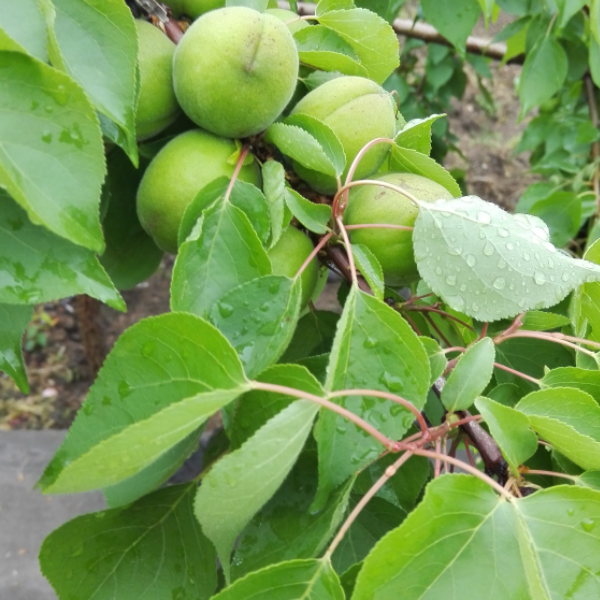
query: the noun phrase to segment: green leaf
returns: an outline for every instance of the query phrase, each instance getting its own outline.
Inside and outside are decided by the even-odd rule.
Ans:
[[[537,450],[538,442],[536,435],[531,431],[528,418],[519,411],[484,397],[480,397],[475,401],[475,405],[483,417],[490,430],[491,435],[498,444],[502,453],[514,473],[518,473],[519,466],[534,455]]]
[[[136,474],[201,425],[217,410],[245,391],[246,382],[238,357],[222,334],[211,325],[190,314],[169,313],[158,317],[148,318],[130,328],[120,337],[104,364],[65,440],[46,469],[39,483],[45,493],[70,493],[111,486]]]
[[[440,346],[434,339],[422,336],[418,337],[427,353],[430,365],[430,383],[432,384],[443,374],[448,362],[446,356]]]
[[[590,29],[594,39],[597,44],[600,44],[600,2],[597,0],[591,0],[590,5]]]
[[[478,19],[481,13],[481,8],[477,0],[455,0],[451,3],[441,3],[434,0],[422,0],[421,5],[426,20],[437,29],[440,34],[449,40],[463,57],[465,56],[467,37],[471,34]]]
[[[451,308],[481,321],[493,321],[514,316],[527,310],[547,308],[556,304],[582,283],[600,279],[600,267],[590,262],[577,259],[557,251],[550,242],[547,226],[538,218],[524,214],[510,215],[497,206],[473,196],[433,204],[421,203],[413,234],[415,257],[420,274],[436,295],[440,296]]]
[[[370,251],[368,247],[362,244],[351,244],[351,250],[358,269],[369,285],[375,297],[379,300],[383,301],[385,288],[382,268],[374,254]]]
[[[205,534],[215,545],[227,582],[230,578],[230,555],[237,537],[252,518],[273,495],[282,483],[296,461],[312,428],[313,422],[320,405],[306,400],[297,400],[271,419],[237,450],[217,462],[204,479],[196,497],[195,512]]]
[[[315,13],[319,16],[335,10],[350,10],[355,8],[355,3],[351,0],[318,0]]]
[[[0,183],[27,212],[33,222],[44,225],[53,232],[74,243],[100,253],[105,249],[99,219],[100,190],[105,173],[103,147],[97,120],[87,96],[69,77],[23,54],[14,52],[0,52],[0,66],[4,83],[0,88],[0,104],[3,108],[0,118]]]
[[[332,494],[323,510],[316,512],[310,512],[310,506],[316,490],[318,463],[316,452],[306,451],[300,455],[297,463],[275,495],[255,517],[245,529],[240,538],[234,555],[232,569],[232,578],[236,579],[274,563],[295,559],[303,559],[317,557],[328,543],[344,518],[354,479],[349,480]]]
[[[570,325],[571,322],[569,318],[564,316],[548,312],[536,311],[530,311],[525,314],[523,321],[523,329],[534,331],[546,331],[559,328],[565,326]]]
[[[141,499],[133,505],[79,516],[52,532],[44,541],[40,553],[41,570],[51,583],[60,598],[94,598],[98,600],[163,600],[167,598],[192,598],[206,600],[214,593],[217,583],[215,555],[212,546],[203,534],[193,514],[193,495],[197,485],[189,484],[167,487]]]
[[[297,399],[285,394],[258,390],[253,390],[246,393],[239,401],[235,411],[229,433],[232,449],[237,449],[271,419]],[[285,365],[281,364],[272,366],[260,373],[256,380],[265,383],[280,385],[299,390],[319,396],[323,394],[322,386],[304,367],[297,365]]]
[[[559,8],[559,13],[558,26],[563,29],[568,24],[569,20],[587,4],[587,0],[555,0]]]
[[[578,485],[591,488],[600,491],[600,471],[588,471],[583,473],[577,478],[576,483]]]
[[[589,394],[574,388],[561,387],[541,390],[528,395],[521,400],[516,408],[528,416],[532,428],[555,448],[569,459],[587,470],[600,469],[600,406]]]
[[[581,226],[582,218],[582,207],[581,198],[573,192],[555,192],[545,199],[537,201],[531,206],[527,212],[542,219],[548,226],[550,231],[552,243],[557,247],[561,247],[567,244],[571,239],[575,237]]]
[[[271,268],[269,259],[252,225],[244,212],[223,199],[204,211],[201,231],[198,238],[188,240],[180,247],[174,267],[171,294],[171,310],[191,312],[200,316],[205,316],[211,311],[216,301],[226,293],[238,286],[259,277],[270,274]]]
[[[600,42],[596,41],[593,37],[590,41],[590,51],[589,59],[590,71],[591,75],[596,87],[600,87]]]
[[[258,278],[233,289],[220,298],[211,311],[211,321],[229,340],[239,356],[248,377],[254,377],[280,358],[292,338],[300,312],[301,286],[299,279],[292,280],[286,277],[270,275]]]
[[[49,32],[49,53],[52,64],[69,75],[80,84],[95,108],[114,123],[119,133],[112,137],[127,153],[135,165],[138,160],[135,126],[135,114],[138,92],[137,54],[138,50],[136,29],[132,14],[127,5],[120,0],[51,0],[42,0],[41,6],[46,15]]]
[[[0,268],[2,272],[2,286],[0,286],[0,302],[11,304],[34,304],[53,300],[71,295],[84,293],[103,301],[113,308],[124,311],[127,307],[92,251],[76,245],[29,221],[24,210],[19,206],[4,192],[0,189]]]
[[[576,329],[585,332],[588,324],[591,326],[592,334],[596,335],[600,333],[600,282],[587,282],[582,285],[576,290],[573,300],[573,320],[576,326]],[[587,250],[584,255],[584,258],[596,264],[600,264],[600,240],[596,240]]]
[[[113,486],[103,489],[103,493],[109,508],[113,508],[131,503],[151,492],[159,487],[169,479],[183,465],[185,461],[199,446],[199,441],[205,425],[204,424],[173,446],[147,467],[134,475]]]
[[[429,156],[431,152],[431,129],[434,122],[441,118],[447,116],[444,114],[435,114],[423,119],[414,119],[406,123],[402,130],[396,135],[395,140],[396,144],[402,148],[411,149]]]
[[[319,204],[312,202],[304,197],[296,191],[290,188],[286,188],[285,193],[285,199],[287,206],[295,218],[305,227],[310,231],[320,234],[324,234],[329,230],[328,223],[332,215],[332,210],[330,206],[326,204]]]
[[[5,304],[0,304],[0,338],[0,369],[15,381],[21,392],[25,394],[29,394],[29,387],[21,348],[22,344],[23,333],[31,320],[33,313],[33,307]]]
[[[375,12],[391,24],[398,15],[401,8],[404,4],[406,0],[357,0],[356,3],[357,7],[365,8]]]
[[[371,389],[399,394],[420,410],[424,406],[430,381],[429,360],[417,336],[399,314],[379,300],[353,287],[350,292],[338,325],[327,374],[326,390]],[[381,444],[344,418],[328,410],[323,410],[320,416],[316,436],[319,448],[320,463],[318,504],[326,498],[329,492],[378,456],[382,450]],[[335,402],[345,407],[376,427],[385,435],[398,440],[412,424],[414,417],[413,413],[391,401],[369,397],[349,396],[334,398]]]
[[[106,215],[103,220],[103,228],[106,241],[106,250],[99,260],[117,289],[124,290],[132,288],[152,275],[159,266],[164,252],[158,248],[152,239],[143,229],[138,219],[136,207],[136,193],[142,173],[134,167],[121,150],[115,148],[107,158],[108,175],[105,185],[111,198]]]
[[[544,36],[535,46],[532,51],[527,53],[520,79],[518,90],[522,105],[521,116],[525,115],[533,108],[548,100],[561,89],[566,77],[568,69],[568,58],[560,43],[554,37]]]
[[[382,84],[399,65],[399,44],[397,36],[389,24],[376,14],[368,10],[359,8],[348,10],[338,10],[322,14],[318,19],[319,23],[333,30],[341,37],[352,46],[360,62],[367,72],[370,79]]]
[[[595,371],[573,367],[566,367],[554,369],[546,373],[541,381],[543,386],[554,387],[570,387],[577,388],[585,392],[591,396],[600,404],[600,371]]]
[[[275,123],[269,127],[266,134],[269,141],[275,145],[281,152],[299,163],[306,168],[335,177],[337,174],[336,169],[325,149],[314,136],[301,127],[284,123]]]
[[[401,598],[405,600],[438,600],[445,597],[472,600],[484,598],[491,600],[523,599],[550,600],[576,597],[586,600],[595,598],[600,584],[597,573],[600,569],[600,528],[592,526],[600,517],[600,494],[592,490],[574,486],[559,486],[537,492],[526,498],[509,502],[498,497],[484,482],[471,476],[444,475],[429,484],[423,501],[401,526],[384,537],[365,561],[357,580],[353,600],[370,600],[374,598]]]
[[[325,311],[310,311],[301,318],[297,325],[291,342],[288,348],[282,357],[280,362],[284,363],[293,362],[301,358],[323,354],[329,352],[333,343],[337,323],[340,316],[336,313]]]
[[[381,498],[376,497],[371,499],[359,514],[336,549],[332,557],[332,563],[337,573],[343,573],[354,564],[363,560],[369,553],[373,547],[385,534],[399,526],[406,516],[406,512],[393,504]],[[349,510],[354,508],[360,500],[361,496],[353,494]]]
[[[27,53],[45,63],[48,62],[48,54],[46,42],[46,24],[36,0],[21,0],[17,2],[10,0],[0,0],[0,11],[2,15],[2,28],[6,34],[21,46]],[[2,49],[11,49],[3,47]]]
[[[526,393],[518,386],[512,383],[501,383],[493,388],[487,393],[487,397],[492,400],[505,406],[513,408]]]
[[[262,170],[263,188],[269,211],[271,227],[271,235],[269,248],[273,247],[279,239],[282,233],[288,226],[292,216],[286,204],[285,198],[286,194],[285,177],[285,171],[282,164],[274,160],[270,160],[263,163]]]
[[[259,600],[268,598],[274,600],[344,600],[345,596],[338,577],[327,559],[298,560],[280,563],[252,573],[236,582],[215,596],[212,600]]]
[[[395,172],[403,172],[414,173],[420,175],[438,183],[447,189],[455,197],[462,195],[460,188],[450,173],[434,160],[418,151],[408,148],[403,148],[396,144],[392,146],[388,161],[388,170]]]
[[[491,379],[495,357],[495,345],[491,338],[485,337],[469,348],[460,358],[456,366],[450,374],[442,391],[441,400],[448,411],[453,412],[468,409],[487,386]]]
[[[340,36],[333,31],[321,25],[318,25],[298,30],[294,35],[298,49],[300,61],[304,64],[326,72],[333,72],[351,76],[357,76],[368,77],[368,71],[358,62],[356,54],[351,46],[344,41]]]

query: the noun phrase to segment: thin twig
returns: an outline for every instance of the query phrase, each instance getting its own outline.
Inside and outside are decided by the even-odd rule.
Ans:
[[[241,150],[236,163],[234,171],[225,194],[225,201],[228,201],[243,165],[248,154],[250,149],[249,145],[244,145]]]
[[[345,243],[350,269],[353,284],[358,285],[356,266],[355,265],[350,242],[348,235],[346,231],[341,217],[337,217],[336,220],[337,223]]]
[[[521,378],[529,381],[539,386],[541,386],[540,380],[506,366],[496,362],[494,362],[494,367],[503,370]]]
[[[331,232],[324,236],[323,236],[310,254],[301,266],[297,273],[296,272],[296,277],[299,277],[317,255],[318,253],[333,236],[333,232]]]

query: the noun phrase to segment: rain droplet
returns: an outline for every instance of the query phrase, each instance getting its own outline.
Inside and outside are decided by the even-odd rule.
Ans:
[[[441,268],[442,267],[436,267],[435,271],[437,275],[442,275],[443,271]]]
[[[476,303],[472,303],[471,308],[473,312],[478,312],[480,309],[479,305]]]
[[[218,309],[220,314],[223,318],[227,318],[233,315],[234,310],[233,307],[229,304],[222,302],[221,301],[218,305]]]
[[[371,349],[376,347],[378,344],[379,343],[375,340],[366,339],[363,343],[363,347],[367,349]]]
[[[502,227],[498,228],[497,232],[500,237],[505,238],[509,236],[509,231],[505,228]]]
[[[507,242],[506,247],[508,251],[510,251],[514,250],[515,247],[513,243],[509,242]]]
[[[473,267],[475,266],[477,262],[476,257],[472,254],[468,254],[465,258],[466,262],[469,267]]]
[[[489,256],[491,256],[494,252],[495,250],[493,245],[488,241],[485,246],[483,250],[484,255]]]
[[[549,239],[547,230],[543,228],[538,226],[535,226],[531,228],[532,233],[538,238],[544,241],[546,241]]]
[[[449,285],[454,286],[456,283],[456,276],[452,275],[448,275],[446,278],[446,283]]]
[[[466,291],[467,287],[466,284],[462,284],[459,289],[460,289],[461,293],[462,292]]]
[[[562,276],[561,277],[562,281],[565,282],[569,280],[569,274],[567,272],[563,272]]]
[[[524,252],[522,256],[525,261],[529,261],[531,259],[531,255],[529,253],[525,252]]]
[[[567,512],[569,516],[573,516],[575,512],[576,511],[572,508],[571,508],[567,510]]]
[[[584,530],[585,531],[589,533],[590,532],[595,528],[595,524],[594,520],[590,518],[585,518],[581,523],[581,525]]]
[[[498,290],[500,290],[504,288],[506,283],[505,279],[502,277],[497,277],[493,282],[493,287]]]
[[[51,143],[52,139],[52,133],[49,131],[45,130],[42,134],[41,140],[45,143]]]
[[[477,218],[479,223],[486,225],[490,223],[491,223],[491,216],[488,212],[484,211],[480,211]]]
[[[156,350],[157,346],[156,342],[151,340],[152,341],[145,342],[142,347],[142,354],[147,357],[151,356]]]
[[[506,262],[502,259],[500,259],[497,266],[500,269],[504,269],[506,266]]]
[[[460,256],[462,253],[462,247],[460,246],[455,246],[457,247],[452,247],[448,249],[448,253],[453,256]]]
[[[546,283],[546,279],[545,275],[541,272],[537,270],[534,274],[534,280],[537,285],[542,285]]]

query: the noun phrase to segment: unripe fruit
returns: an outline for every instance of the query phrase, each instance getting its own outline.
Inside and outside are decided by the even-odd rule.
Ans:
[[[177,47],[174,58],[174,86],[179,103],[187,115],[201,127],[223,137],[244,138],[265,130],[281,113],[294,93],[299,67],[299,59],[294,39],[285,24],[276,17],[243,7],[233,7],[212,11],[199,18],[188,30]]]
[[[138,139],[143,139],[151,137],[166,128],[179,115],[179,106],[174,92],[172,80],[172,64],[176,45],[155,26],[148,22],[136,19],[139,49],[138,55],[140,72],[140,92],[136,115],[136,130]]]
[[[298,15],[292,11],[278,8],[266,9],[265,13],[275,16],[285,24],[286,24],[291,33],[293,34],[300,30],[310,26],[308,22],[300,19]]]
[[[386,283],[391,286],[400,286],[416,280],[419,276],[414,257],[411,231],[376,228],[367,228],[348,231],[352,243],[363,244],[373,253],[381,265]],[[414,227],[419,209],[405,196],[391,189],[370,185],[355,188],[350,192],[348,205],[344,215],[344,221],[347,225],[364,224],[390,224]],[[409,173],[389,173],[373,179],[387,182],[404,189],[419,200],[426,201],[449,200],[453,197],[447,189],[435,182],[418,175]]]
[[[392,138],[395,132],[395,105],[389,93],[373,81],[362,77],[340,77],[322,84],[304,97],[292,110],[291,114],[305,114],[320,120],[330,127],[341,141],[346,157],[346,165],[342,178],[346,176],[351,163],[363,146],[370,141],[379,137]],[[368,176],[377,171],[387,156],[390,148],[388,144],[378,144],[367,152],[360,162],[355,175],[355,179],[360,179]],[[334,178],[314,171],[295,163],[294,170],[318,192],[329,194],[336,192],[337,184]]]
[[[296,276],[297,272],[314,249],[313,243],[308,236],[290,225],[283,233],[277,242],[268,252],[269,257],[271,261],[273,274],[285,276],[292,278]],[[305,307],[314,292],[319,276],[318,260],[314,258],[300,275],[302,287],[301,307]]]
[[[168,0],[163,3],[170,7],[173,15],[177,17],[184,14],[194,19],[207,12],[216,9],[224,7],[226,3],[226,0]]]
[[[212,181],[223,176],[232,177],[235,167],[227,161],[236,150],[236,146],[233,141],[220,138],[202,130],[192,130],[178,136],[165,145],[152,161],[145,172],[139,187],[137,197],[137,211],[142,226],[160,248],[168,252],[175,253],[178,246],[177,242],[179,226],[187,207],[202,188]],[[239,179],[260,186],[260,171],[256,161],[240,170]]]

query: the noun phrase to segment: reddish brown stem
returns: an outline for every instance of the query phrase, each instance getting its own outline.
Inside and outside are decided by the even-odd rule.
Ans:
[[[331,232],[322,237],[311,253],[307,258],[300,268],[296,274],[296,277],[299,277],[302,273],[316,256],[320,250],[324,247],[334,234]]]
[[[432,312],[440,315],[447,319],[452,320],[460,324],[465,327],[474,332],[474,328],[455,316],[442,310],[432,306],[411,306],[406,309],[408,310],[420,312]]]
[[[521,378],[529,381],[539,386],[541,385],[540,380],[534,378],[528,375],[496,362],[494,362],[494,366],[499,369],[503,370]]]
[[[346,279],[347,282],[351,284],[352,280],[349,262],[345,252],[337,244],[332,246],[326,246],[326,255],[337,268],[342,276]],[[358,287],[363,291],[369,294],[373,294],[366,280],[360,274],[357,278]]]
[[[230,196],[246,158],[248,154],[250,149],[248,145],[244,145],[241,150],[236,163],[234,171],[225,194],[225,200],[228,201]]]

